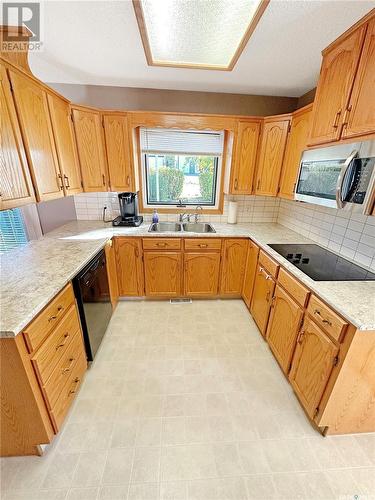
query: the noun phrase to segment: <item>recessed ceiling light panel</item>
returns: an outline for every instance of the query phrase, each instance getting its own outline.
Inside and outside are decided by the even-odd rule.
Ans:
[[[148,64],[158,66],[165,66],[223,70],[231,71],[234,66],[268,4],[270,0],[133,0],[134,7]]]

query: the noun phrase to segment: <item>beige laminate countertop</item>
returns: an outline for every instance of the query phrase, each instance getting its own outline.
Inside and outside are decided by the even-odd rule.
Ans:
[[[104,246],[106,242],[114,236],[183,237],[249,237],[299,280],[307,286],[347,320],[361,330],[375,330],[375,281],[339,282],[335,281],[325,282],[314,281],[268,246],[272,243],[315,243],[310,240],[281,225],[269,223],[235,224],[213,224],[217,232],[208,234],[184,233],[148,233],[149,224],[145,223],[138,228],[114,228],[109,224],[105,224],[99,221],[74,221],[48,234],[43,238],[2,256],[1,261],[0,318],[0,337],[15,337],[48,303]]]

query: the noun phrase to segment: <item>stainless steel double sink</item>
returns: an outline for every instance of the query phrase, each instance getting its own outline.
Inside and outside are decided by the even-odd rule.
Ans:
[[[184,232],[207,233],[214,233],[216,232],[212,225],[208,223],[185,223],[162,222],[158,223],[153,223],[150,225],[149,232],[156,232],[160,233],[167,232]]]

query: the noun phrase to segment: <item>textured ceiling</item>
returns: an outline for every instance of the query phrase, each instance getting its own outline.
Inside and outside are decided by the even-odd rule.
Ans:
[[[30,54],[30,64],[35,74],[46,82],[106,85],[238,93],[272,95],[299,96],[316,85],[321,61],[321,50],[375,6],[375,1],[272,0],[235,67],[231,72],[152,67],[147,65],[131,0],[103,1],[46,1],[44,11],[44,52]]]

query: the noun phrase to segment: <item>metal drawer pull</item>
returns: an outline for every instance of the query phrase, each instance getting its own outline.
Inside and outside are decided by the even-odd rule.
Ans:
[[[302,329],[299,333],[297,340],[297,343],[300,344],[302,343],[305,333],[304,329],[303,331]]]
[[[75,359],[76,358],[72,357],[70,358],[69,359],[69,364],[66,368],[62,369],[62,374],[66,373],[70,371],[73,363]]]
[[[57,350],[65,345],[67,340],[69,337],[70,336],[69,333],[65,333],[60,342],[56,347],[56,351]]]
[[[259,273],[264,275],[266,280],[272,280],[272,276],[267,273],[263,267],[259,267]]]
[[[340,110],[336,113],[335,118],[333,125],[333,128],[337,129],[338,127],[339,117],[340,119],[341,114],[341,110]]]
[[[208,245],[206,244],[199,244],[197,245],[201,248],[207,248]]]
[[[160,242],[155,244],[160,247],[164,247],[167,246],[167,243],[164,243]]]
[[[234,189],[237,190],[238,190],[238,181],[236,178],[234,184]]]
[[[77,376],[74,380],[73,385],[76,386],[79,382],[80,380]],[[74,390],[70,390],[68,394],[68,395],[76,393],[76,387]]]
[[[59,314],[64,308],[63,306],[58,306],[57,311],[57,313],[48,318],[49,323],[51,321],[52,321],[56,320]]]
[[[315,315],[318,315],[324,324],[329,324],[327,325],[332,326],[332,322],[328,320],[323,318],[319,310],[317,309],[315,309],[314,312]]]

